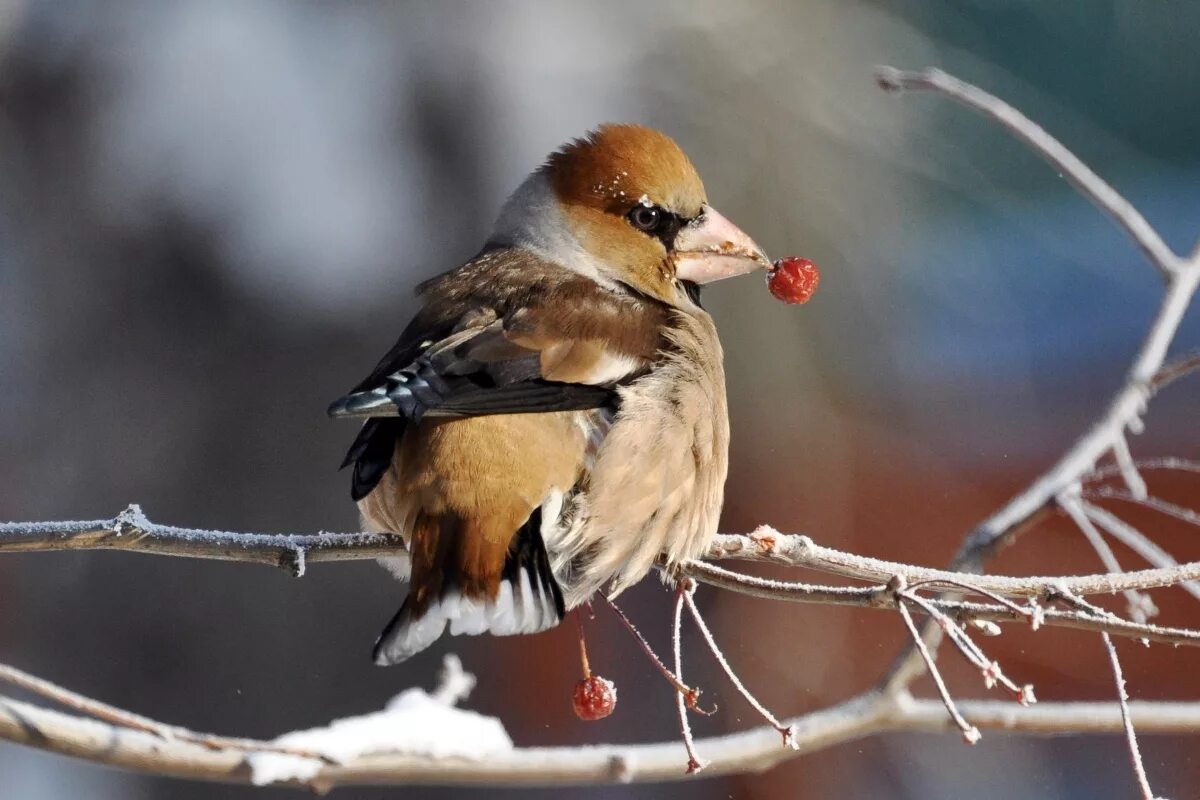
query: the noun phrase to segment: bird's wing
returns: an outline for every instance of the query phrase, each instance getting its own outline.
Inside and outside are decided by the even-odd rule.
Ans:
[[[334,417],[400,417],[416,423],[428,415],[459,417],[463,416],[579,410],[602,407],[614,400],[614,387],[646,366],[641,359],[609,351],[601,341],[565,338],[537,323],[527,308],[502,320],[490,309],[478,309],[442,339],[423,339],[414,357],[332,404],[328,412]]]
[[[347,455],[344,465],[355,464],[353,496],[357,499],[370,492],[390,462],[394,444],[407,425],[429,417],[458,417],[594,409],[617,404],[616,388],[646,371],[659,353],[661,309],[639,298],[615,293],[558,266],[509,254],[500,258],[484,256],[427,284],[420,289],[427,305],[371,374],[329,408],[331,416],[369,418]]]

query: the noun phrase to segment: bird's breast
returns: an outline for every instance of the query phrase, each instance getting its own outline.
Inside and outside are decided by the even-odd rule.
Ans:
[[[582,484],[573,517],[558,535],[547,540],[569,607],[582,602],[609,580],[611,593],[617,593],[646,575],[661,553],[670,565],[703,554],[717,529],[727,474],[729,431],[721,348],[711,319],[702,311],[700,315],[681,314],[667,333],[668,346],[655,368],[621,390],[621,407],[597,454],[594,465]]]

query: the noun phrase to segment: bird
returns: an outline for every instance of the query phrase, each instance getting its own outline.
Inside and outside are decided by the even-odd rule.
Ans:
[[[403,663],[443,635],[526,634],[547,630],[600,591],[613,598],[661,564],[668,570],[705,552],[717,530],[728,466],[729,426],[722,347],[712,318],[699,303],[702,284],[771,268],[771,262],[756,243],[709,203],[700,175],[676,142],[658,130],[633,124],[604,124],[554,151],[507,199],[484,246],[471,260],[417,286],[421,308],[369,375],[329,407],[330,416],[365,420],[342,465],[352,468],[351,492],[366,531],[402,537],[404,547],[383,563],[409,586],[407,596],[374,645],[375,663]]]

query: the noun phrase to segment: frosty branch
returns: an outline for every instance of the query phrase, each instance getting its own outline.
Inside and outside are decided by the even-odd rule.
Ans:
[[[487,754],[487,758],[441,757],[402,752],[365,754],[339,763],[317,759],[311,775],[288,783],[322,792],[345,785],[568,785],[683,780],[686,755],[680,742],[650,744],[577,747],[516,748]],[[65,713],[5,698],[0,701],[0,738],[115,766],[170,776],[238,783],[251,783],[255,758],[281,750],[277,742],[242,742],[239,746],[176,728],[161,733]],[[709,759],[705,775],[762,771],[787,759],[871,735],[893,731],[938,732],[952,729],[940,702],[870,692],[834,706],[785,721],[793,728],[797,749],[782,749],[777,732],[768,726],[725,736],[698,739],[695,746]],[[978,729],[1050,733],[1120,733],[1124,728],[1117,703],[1047,703],[1027,708],[997,701],[960,702],[959,709]],[[1200,703],[1130,702],[1131,718],[1140,731],[1162,733],[1194,732],[1200,719]]]
[[[1166,282],[1168,290],[1122,385],[1101,417],[1049,470],[1037,478],[1027,489],[970,531],[955,559],[955,568],[971,569],[1040,510],[1055,503],[1058,496],[1083,480],[1106,454],[1113,453],[1133,495],[1145,497],[1145,485],[1128,456],[1126,432],[1140,433],[1145,406],[1160,387],[1196,368],[1190,358],[1164,368],[1165,357],[1200,282],[1200,240],[1187,258],[1174,253],[1142,215],[1121,195],[1042,128],[1000,99],[937,69],[909,73],[884,66],[877,71],[877,82],[887,91],[919,90],[939,92],[994,120],[1058,170],[1084,196],[1115,220],[1132,238]]]
[[[320,731],[289,734],[270,742],[214,736],[160,723],[69,691],[1,664],[0,680],[73,712],[67,713],[0,696],[0,738],[100,762],[162,774],[225,781],[284,782],[321,791],[345,784],[569,784],[680,779],[704,758],[707,774],[761,770],[799,754],[886,731],[959,730],[972,743],[983,729],[998,728],[1036,733],[1107,732],[1125,734],[1142,795],[1152,797],[1134,732],[1200,732],[1200,703],[1128,703],[1112,636],[1185,645],[1200,645],[1200,630],[1153,625],[1147,590],[1176,586],[1200,597],[1200,562],[1179,564],[1154,541],[1098,502],[1137,504],[1200,527],[1200,514],[1150,495],[1142,472],[1161,468],[1200,473],[1200,463],[1178,459],[1134,461],[1126,436],[1140,431],[1148,402],[1169,383],[1200,370],[1200,353],[1165,363],[1168,349],[1200,283],[1200,245],[1188,257],[1175,254],[1135,208],[1043,129],[1001,100],[936,69],[913,73],[882,67],[876,77],[883,89],[932,91],[947,96],[994,121],[1050,164],[1130,236],[1167,285],[1161,305],[1119,389],[1096,421],[1046,472],[966,535],[950,568],[943,570],[864,557],[819,545],[807,536],[782,534],[764,526],[750,535],[718,535],[705,560],[685,564],[671,577],[682,582],[676,612],[688,607],[721,665],[752,704],[758,702],[740,685],[692,603],[688,579],[765,599],[868,608],[895,612],[914,640],[877,687],[826,709],[781,721],[759,706],[769,725],[726,736],[691,741],[684,702],[679,703],[688,747],[681,743],[575,748],[515,748],[484,719],[453,707],[470,689],[471,680],[449,661],[443,685],[430,696],[414,689],[397,698],[387,710]],[[374,534],[275,535],[205,531],[154,524],[132,506],[112,520],[0,524],[0,552],[100,549],[267,564],[302,575],[310,564],[396,555],[398,538]],[[1013,683],[975,641],[974,635],[998,633],[997,621],[1073,628],[1100,633],[1110,657],[1119,698],[1107,703],[1033,703],[1031,688]],[[989,556],[1056,508],[1067,513],[1106,565],[1103,574],[1022,577],[978,574]],[[425,730],[429,722],[475,727],[490,744],[485,756],[401,737],[349,749],[344,742],[330,750],[330,731],[378,730]],[[936,665],[938,646],[944,639],[981,674],[986,684],[1006,689],[1017,702],[956,702]],[[711,563],[726,559],[762,562],[836,575],[850,585],[823,585],[758,578]],[[1123,572],[1107,543],[1108,537],[1124,544],[1151,567]],[[907,687],[928,669],[941,699],[916,700]],[[1125,617],[1083,599],[1121,592],[1130,603]]]
[[[780,534],[765,526],[749,535],[723,534],[716,537],[707,556],[710,560],[733,559],[780,564],[871,582],[868,586],[836,586],[769,580],[727,570],[704,561],[686,564],[682,571],[702,583],[764,599],[894,610],[898,604],[887,583],[897,576],[925,588],[967,589],[975,593],[1035,600],[1062,588],[1081,596],[1175,586],[1190,580],[1200,580],[1200,562],[1116,574],[1028,577],[966,574],[870,558],[818,545],[809,536]],[[396,536],[362,533],[270,534],[225,532],[183,528],[153,523],[134,505],[112,519],[72,522],[0,523],[0,553],[57,550],[117,550],[147,554],[234,561],[279,567],[301,577],[309,564],[395,556],[404,546]],[[1046,608],[1038,610],[1041,624],[1083,629],[1127,637],[1187,645],[1200,645],[1200,631],[1137,623],[1111,616]],[[935,607],[957,618],[1028,623],[1030,613],[995,602],[950,601],[931,598]]]

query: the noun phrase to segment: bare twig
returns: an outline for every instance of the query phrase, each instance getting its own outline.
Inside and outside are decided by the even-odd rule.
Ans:
[[[884,585],[893,575],[903,575],[908,583],[925,582],[951,590],[963,583],[997,594],[1013,597],[1035,597],[1040,595],[1046,585],[1064,580],[1071,591],[1077,595],[1105,594],[1128,589],[1149,589],[1175,585],[1184,580],[1200,580],[1200,562],[1190,562],[1171,569],[1152,569],[1114,574],[1100,574],[1063,578],[1048,576],[1015,577],[1011,576],[983,575],[922,567],[856,555],[819,545],[805,535],[782,535],[765,525],[749,536],[718,535],[709,550],[708,558],[730,558],[754,560],[807,568]],[[764,532],[769,532],[770,545],[763,545]],[[837,602],[831,595],[821,602]]]
[[[785,747],[792,747],[793,733],[790,727],[780,722],[744,685],[736,673],[729,664],[694,602],[693,590],[683,593],[683,598],[709,649],[734,687],[768,724],[780,733]]]
[[[1128,749],[1136,778],[1144,800],[1155,800],[1144,767],[1134,727],[1128,710],[1128,695],[1121,665],[1114,643],[1108,633],[1101,633],[1102,639],[1108,655],[1116,687]],[[1076,496],[1069,499],[1068,512],[1087,537],[1093,547],[1110,568],[1115,565],[1115,559],[1092,524],[1091,519],[1086,513],[1083,501]],[[1057,595],[1074,606],[1091,613],[1105,613],[1101,609],[1061,587],[1055,587]],[[1131,608],[1132,615],[1136,621],[1141,609]],[[1131,494],[1137,495],[1131,488]]]
[[[440,759],[401,753],[366,756],[344,764],[326,766],[305,785],[327,788],[355,785],[591,785],[605,783],[670,781],[683,778],[679,742],[636,745],[593,745],[586,747],[521,748],[482,760]],[[100,763],[162,775],[240,783],[248,782],[247,751],[208,748],[186,741],[164,741],[155,735],[63,713],[0,697],[0,739],[58,752]],[[888,731],[942,732],[952,725],[941,702],[902,696],[896,700],[872,693],[786,721],[795,726],[797,750],[781,749],[777,732],[766,726],[736,734],[698,739],[695,745],[712,757],[705,776],[761,771],[796,756]],[[1008,702],[960,701],[960,709],[980,728],[1039,734],[1086,733],[1119,733],[1124,729],[1118,703],[1043,703],[1026,709]],[[1130,716],[1143,735],[1193,733],[1200,729],[1200,703],[1130,702]]]
[[[993,120],[1046,161],[1129,234],[1167,283],[1167,292],[1123,384],[1104,414],[1054,465],[1009,502],[978,525],[965,537],[950,565],[953,570],[980,571],[987,556],[1025,530],[1050,507],[1056,497],[1082,480],[1106,453],[1113,452],[1135,496],[1145,491],[1131,459],[1125,457],[1125,432],[1141,430],[1141,420],[1169,346],[1200,282],[1200,243],[1186,261],[1175,254],[1133,206],[1045,130],[1002,100],[934,68],[919,72],[903,72],[892,67],[879,67],[875,77],[884,90],[929,90],[938,92]],[[894,663],[885,681],[889,693],[899,690],[920,674],[921,661],[912,647]],[[927,636],[937,638],[937,630],[929,627]]]
[[[1200,352],[1192,352],[1165,365],[1157,372],[1151,382],[1151,390],[1156,393],[1177,380],[1200,370]]]
[[[1200,527],[1200,514],[1187,508],[1154,497],[1138,498],[1129,493],[1107,486],[1103,486],[1086,490],[1081,495],[1085,497],[1112,499],[1136,504],[1159,512],[1184,522]]]
[[[1130,493],[1136,497],[1144,499],[1147,495],[1147,486],[1138,469],[1129,448],[1128,441],[1125,435],[1121,433],[1115,437],[1112,447],[1113,456],[1122,477]],[[1136,425],[1142,425],[1139,418]]]
[[[876,73],[879,84],[887,90],[929,90],[941,93],[992,119],[1045,160],[1128,233],[1169,285],[1159,311],[1132,365],[1125,382],[1102,417],[1050,469],[996,513],[978,525],[966,539],[954,562],[956,568],[973,566],[1023,522],[1095,467],[1096,462],[1122,440],[1125,429],[1137,426],[1160,370],[1168,347],[1200,281],[1200,261],[1195,254],[1185,260],[1176,255],[1132,205],[1046,131],[1002,100],[934,68],[920,72],[903,72],[891,67],[880,67]]]
[[[957,622],[933,606],[931,602],[917,594],[911,588],[899,594],[901,600],[910,601],[926,612],[939,626],[966,660],[980,671],[986,687],[990,689],[998,684],[1010,692],[1017,701],[1024,705],[1036,702],[1033,687],[1029,685],[1018,686],[1004,674],[999,663],[988,658],[981,648]]]
[[[1039,125],[1005,102],[975,86],[960,80],[936,68],[927,69],[920,72],[904,72],[888,65],[876,69],[876,80],[886,91],[929,90],[943,94],[997,122],[1002,128],[1029,147],[1031,151],[1045,160],[1083,195],[1109,216],[1115,223],[1126,231],[1151,262],[1165,277],[1179,266],[1180,259],[1171,250],[1135,207],[1063,145]]]
[[[1200,473],[1200,461],[1175,457],[1142,458],[1135,461],[1137,468],[1141,471],[1161,470]],[[1084,483],[1088,485],[1120,473],[1119,468],[1114,465],[1099,467],[1085,477]]]
[[[1100,527],[1112,537],[1128,547],[1153,566],[1163,568],[1173,568],[1179,563],[1166,551],[1139,530],[1107,510],[1079,499],[1080,507],[1090,520]],[[1194,597],[1200,600],[1200,583],[1193,581],[1182,581],[1177,585]]]
[[[983,575],[943,570],[866,557],[818,545],[809,536],[780,533],[765,525],[750,535],[717,534],[706,557],[712,559],[737,559],[802,567],[878,584],[871,588],[779,583],[791,594],[807,592],[815,603],[870,605],[862,600],[880,597],[879,588],[895,575],[903,575],[910,584],[923,583],[946,589],[970,585],[973,591],[1015,597],[1039,597],[1047,585],[1061,583],[1078,596],[1126,590],[1160,588],[1200,578],[1200,562],[1189,562],[1172,568],[1077,576],[1013,576]],[[62,550],[113,549],[148,554],[237,561],[290,568],[298,556],[305,564],[369,559],[405,553],[400,538],[376,534],[337,533],[303,534],[256,534],[205,531],[150,523],[139,511],[137,523],[122,515],[112,521],[0,523],[0,553]],[[722,568],[698,561],[683,565],[683,573],[712,584]]]
[[[1102,634],[1102,638],[1110,664],[1116,686],[1123,729],[1136,779],[1144,800],[1156,800],[1148,781],[1140,751],[1130,709],[1129,697],[1118,654],[1111,638],[1106,634]],[[1104,611],[1069,592],[1059,589],[1057,593],[1059,599],[1073,606],[1092,613]]]
[[[1038,617],[1039,608],[1028,606],[1022,606],[998,594],[979,587],[964,580],[949,584],[967,594],[978,594],[987,598],[1009,610],[1015,615],[1029,619],[1035,628],[1042,622]],[[934,581],[919,581],[908,586],[908,592],[915,592],[921,589],[935,585]]]
[[[913,643],[918,651],[950,717],[959,728],[966,743],[975,744],[980,738],[980,731],[963,717],[951,695],[937,667],[934,656],[914,622],[905,602],[903,578],[899,578],[892,584],[898,598],[897,609],[912,638]]]
[[[694,739],[687,716],[688,705],[684,692],[677,690],[675,696],[677,712],[683,741],[688,756],[686,774],[695,774],[704,769],[707,764],[698,755]],[[686,584],[681,582],[677,585],[675,602],[673,608],[672,641],[675,674],[682,677],[681,624],[681,614],[685,599],[694,586],[690,582]]]
[[[1044,625],[1096,632],[1106,631],[1114,635],[1178,645],[1200,646],[1200,631],[1134,622],[1110,615],[1099,617],[1081,612],[1043,609],[1035,605],[1036,597],[1030,596],[1027,600],[1028,606],[1017,606],[1018,610],[996,603],[976,603],[941,597],[925,598],[928,603],[959,621],[1022,622],[1036,628]],[[897,601],[886,585],[850,589],[846,587],[820,587],[765,579],[733,572],[705,562],[690,562],[682,567],[682,572],[710,585],[762,599],[840,605],[864,608],[894,610]],[[1042,595],[1057,579],[1046,577],[1038,596]],[[815,589],[842,589],[836,593],[811,592]],[[969,581],[978,576],[963,575],[963,586],[970,586]]]
[[[825,586],[770,580],[739,574],[705,562],[682,564],[681,573],[714,586],[767,599],[891,609],[895,603],[884,585],[891,575],[902,574],[913,585],[959,588],[969,586],[977,594],[1033,598],[1040,596],[1048,585],[1060,583],[1064,576],[1020,577],[986,576],[938,570],[863,557],[818,545],[806,536],[781,534],[764,527],[753,536],[727,534],[716,537],[709,553],[709,558],[733,558],[791,565],[877,582],[865,587]],[[233,560],[289,568],[299,553],[305,562],[327,562],[374,558],[403,552],[400,540],[372,534],[337,533],[273,535],[202,531],[152,523],[143,516],[136,524],[121,516],[108,521],[15,523],[0,525],[0,553],[76,549],[117,549],[150,554]],[[1186,629],[1093,619],[1084,614],[1047,611],[1045,624],[1177,644],[1200,645],[1200,633]],[[1200,563],[1189,563],[1172,570],[1149,570],[1116,576],[1096,575],[1065,579],[1070,590],[1081,595],[1105,593],[1124,588],[1164,587],[1200,577]],[[1028,615],[991,604],[930,601],[942,610],[960,620],[1028,621]],[[667,677],[671,672],[653,655],[656,668]],[[765,547],[764,535],[773,543]]]
[[[300,576],[307,563],[380,558],[405,552],[400,537],[370,533],[322,533],[307,535],[236,533],[185,528],[156,524],[147,519],[138,505],[131,505],[113,519],[75,522],[0,523],[0,552],[17,552],[108,549],[151,554],[246,562],[280,567]]]
[[[344,764],[324,766],[313,778],[293,784],[327,789],[348,785],[499,784],[512,786],[563,785],[679,780],[685,775],[679,768],[683,749],[677,742],[641,745],[595,745],[587,747],[520,748],[479,760],[431,758],[424,754],[388,753],[360,757]],[[70,715],[0,696],[0,739],[67,754],[99,763],[161,775],[239,783],[249,783],[248,750],[208,748],[185,740],[163,740],[153,734]],[[900,721],[875,695],[860,698],[796,719],[800,752],[779,748],[778,734],[768,728],[699,740],[697,746],[713,753],[710,774],[728,774],[765,769],[801,752],[810,752],[891,728]],[[1200,721],[1200,706],[1148,709],[1170,730],[1193,715]],[[1076,714],[1072,724],[1092,728],[1112,725],[1116,709],[1110,713],[1099,707],[1086,715]],[[939,730],[939,721],[926,718],[919,704],[904,713],[918,719],[920,729]]]
[[[600,595],[608,607],[613,610],[616,615],[638,643],[640,648],[662,676],[666,679],[674,691],[687,699],[688,704],[692,707],[696,707],[700,693],[700,689],[690,687],[683,683],[677,674],[668,669],[639,630],[619,606],[610,598],[601,593]]]
[[[1117,651],[1111,637],[1106,633],[1101,636],[1109,657],[1117,692],[1124,730],[1134,772],[1144,800],[1155,800],[1155,796],[1149,784],[1129,708],[1129,700],[1124,677]]]
[[[1112,550],[1084,511],[1082,503],[1077,494],[1065,494],[1058,499],[1060,504],[1072,519],[1078,528],[1084,535],[1092,549],[1096,552],[1107,570],[1112,574],[1124,572]],[[1157,615],[1158,611],[1150,597],[1134,589],[1123,589],[1127,601],[1129,615],[1134,621],[1143,623]],[[1062,591],[1071,592],[1070,587],[1064,587]]]

